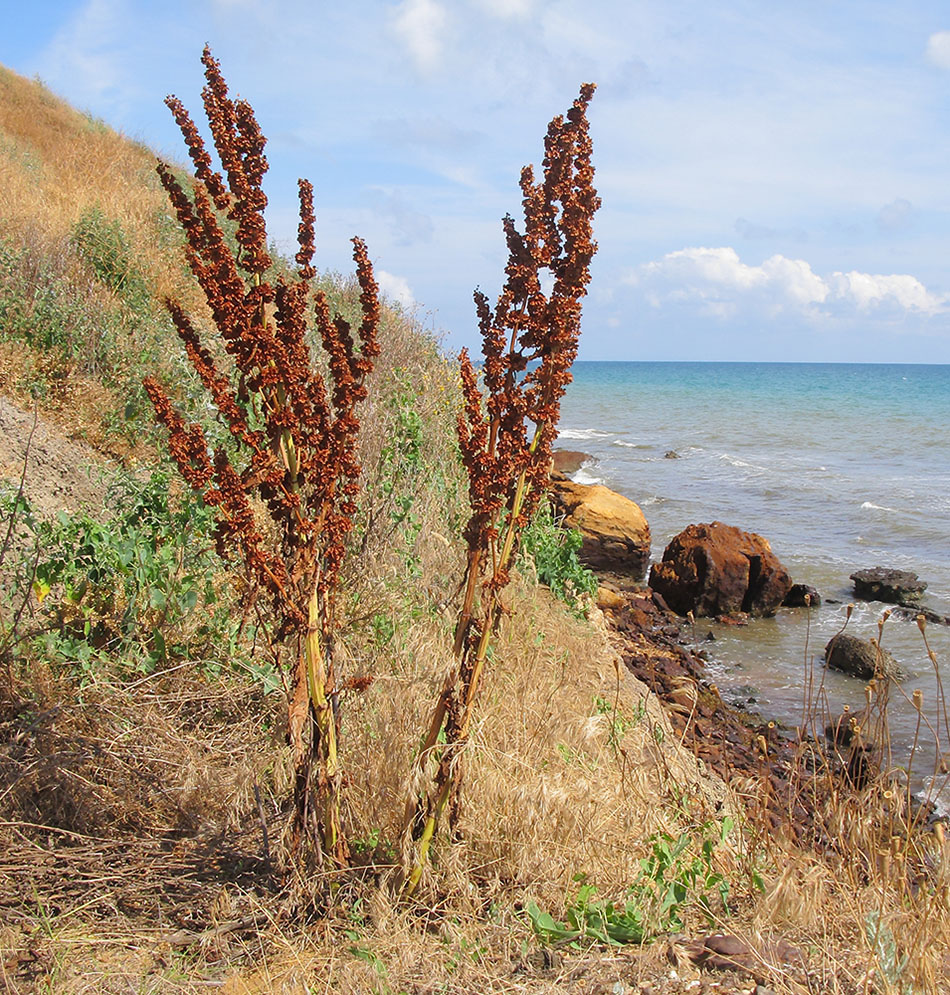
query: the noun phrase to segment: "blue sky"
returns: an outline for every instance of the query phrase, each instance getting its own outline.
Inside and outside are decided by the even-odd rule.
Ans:
[[[590,114],[601,209],[594,223],[599,246],[584,318],[581,359],[950,362],[950,7],[938,2],[739,2],[700,3],[677,0],[172,0],[160,3],[125,0],[1,0],[0,62],[26,76],[37,76],[70,102],[173,158],[184,159],[182,143],[162,99],[173,92],[199,117],[202,46],[210,42],[234,93],[251,100],[268,140],[270,235],[289,248],[296,234],[296,177],[305,175],[316,186],[318,265],[349,272],[349,237],[365,237],[383,286],[428,326],[445,332],[448,350],[477,343],[471,293],[477,285],[494,297],[502,279],[505,252],[499,218],[518,211],[520,166],[538,162],[547,121],[569,105],[582,81],[599,83]]]

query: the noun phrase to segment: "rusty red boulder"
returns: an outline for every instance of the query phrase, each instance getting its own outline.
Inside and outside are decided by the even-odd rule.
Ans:
[[[660,562],[652,567],[649,581],[651,588],[663,597],[672,610],[683,616],[692,611],[695,616],[714,616],[742,612],[759,616],[772,614],[782,603],[792,585],[792,580],[763,537],[719,522],[690,525],[669,543]]]

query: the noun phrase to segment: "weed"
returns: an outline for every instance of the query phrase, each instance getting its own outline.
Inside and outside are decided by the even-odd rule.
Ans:
[[[287,720],[295,767],[294,849],[299,858],[305,841],[318,861],[325,856],[343,865],[349,857],[340,822],[342,777],[339,755],[339,690],[334,665],[336,591],[348,536],[353,528],[361,469],[357,452],[360,426],[355,409],[367,396],[366,380],[378,355],[379,292],[363,241],[353,240],[359,288],[359,327],[331,312],[325,293],[313,292],[314,221],[312,184],[299,180],[300,218],[296,275],[274,275],[264,216],[265,140],[249,103],[231,99],[219,66],[206,46],[202,56],[207,84],[202,99],[223,172],[218,172],[191,117],[176,96],[165,99],[184,137],[196,172],[190,194],[167,164],[160,162],[157,171],[187,238],[186,259],[211,311],[221,340],[235,367],[233,379],[221,371],[180,302],[168,300],[167,307],[189,359],[233,438],[230,446],[219,445],[210,456],[207,436],[199,424],[186,424],[157,380],[150,376],[144,383],[159,421],[169,430],[169,449],[186,481],[217,509],[216,541],[221,556],[239,561],[271,600],[276,643],[286,646],[293,680]],[[311,309],[330,375],[326,379],[312,360],[308,339]]]
[[[865,937],[875,956],[880,969],[889,988],[910,995],[916,990],[902,979],[910,959],[906,954],[900,957],[893,934],[876,910],[872,910],[867,914],[864,924]]]
[[[214,512],[199,496],[186,492],[173,502],[168,498],[169,474],[155,470],[145,481],[120,472],[109,486],[107,498],[114,515],[103,522],[84,512],[61,512],[51,520],[38,520],[21,497],[23,519],[39,552],[32,570],[31,588],[47,620],[48,631],[41,638],[52,655],[67,662],[85,677],[110,655],[135,672],[149,672],[176,659],[210,659],[224,646],[233,649],[238,627],[227,599],[221,599],[215,580],[222,566],[213,545]]]
[[[616,704],[599,695],[593,702],[597,713],[608,717],[608,743],[613,750],[617,751],[628,729],[637,724],[642,718],[645,708],[642,702],[638,703],[638,711],[632,719],[628,719],[616,708]]]
[[[578,556],[583,540],[579,531],[564,527],[555,521],[549,501],[544,500],[539,503],[533,517],[521,535],[521,554],[533,563],[538,579],[549,587],[554,595],[569,605],[573,613],[578,616],[585,614],[589,597],[595,594],[597,589],[597,577],[580,563]]]
[[[108,220],[98,206],[86,210],[75,225],[71,237],[71,243],[78,253],[91,267],[97,279],[127,302],[133,309],[147,306],[149,296],[144,280],[132,261],[132,252],[118,219]]]
[[[468,738],[479,685],[488,659],[489,644],[504,611],[499,594],[509,583],[511,566],[523,532],[548,487],[552,442],[579,339],[581,304],[590,277],[589,266],[597,245],[592,240],[592,218],[600,203],[593,186],[592,149],[585,112],[596,87],[586,83],[566,116],[552,120],[545,141],[544,178],[536,184],[531,166],[522,170],[521,181],[526,232],[520,233],[510,215],[503,221],[509,252],[506,282],[493,312],[485,295],[476,290],[475,299],[483,345],[485,398],[466,350],[459,357],[465,409],[456,420],[459,447],[468,476],[472,513],[464,533],[468,548],[463,598],[456,625],[454,651],[458,666],[448,674],[433,711],[413,782],[422,784],[440,732],[445,727],[449,749],[442,750],[431,788],[409,799],[403,831],[408,844],[417,840],[404,887],[410,895],[419,883],[435,833],[451,798],[458,799],[461,785],[460,756]]]
[[[723,844],[734,826],[732,820],[727,818],[717,827],[712,822],[701,826],[698,834],[682,832],[677,839],[665,832],[651,838],[651,854],[640,861],[640,875],[629,887],[622,903],[596,899],[597,887],[586,882],[586,875],[576,875],[580,887],[566,909],[566,921],[560,922],[531,902],[526,908],[531,926],[540,943],[578,946],[583,942],[593,942],[609,946],[646,942],[660,934],[683,928],[686,909],[696,906],[710,922],[714,921],[713,901],[715,897],[726,913],[729,884],[714,866],[713,859],[716,847]]]

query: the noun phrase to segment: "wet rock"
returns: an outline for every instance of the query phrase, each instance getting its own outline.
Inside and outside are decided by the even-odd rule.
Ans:
[[[916,573],[879,567],[857,571],[849,576],[854,583],[854,591],[856,596],[865,600],[874,600],[900,604],[917,601],[928,585],[924,582],[920,581]]]
[[[873,641],[868,641],[840,632],[827,643],[825,650],[825,665],[830,668],[866,681],[878,676],[883,676],[896,681],[902,680],[906,676],[892,656]]]
[[[607,570],[637,578],[643,578],[649,558],[651,540],[649,526],[640,508],[634,502],[602,485],[584,485],[554,478],[551,487],[551,495],[558,513],[564,515],[566,525],[581,532],[584,541],[578,556],[584,564],[595,570]]]
[[[731,614],[716,616],[715,621],[724,626],[737,627],[742,627],[748,625],[750,621],[750,617],[748,613],[742,612],[736,612]]]
[[[783,607],[816,607],[820,605],[822,600],[818,591],[813,587],[799,583],[794,583],[790,589],[783,602]]]
[[[650,577],[650,586],[661,595],[675,612],[684,616],[691,610],[695,616],[731,615],[740,612],[752,615],[769,615],[779,608],[793,584],[790,577],[763,537],[719,522],[691,525],[672,540],[664,552],[662,562],[654,565]]]
[[[584,452],[562,449],[557,449],[552,452],[552,471],[561,475],[569,475],[577,472],[585,462],[592,460],[592,456]]]
[[[615,610],[623,608],[626,603],[625,597],[619,593],[609,588],[603,586],[599,586],[596,593],[596,606],[602,610],[610,609]]]
[[[943,625],[950,626],[950,616],[943,615],[930,609],[915,605],[911,606],[900,606],[893,610],[898,617],[912,621],[917,620],[918,616],[923,616],[925,622]]]

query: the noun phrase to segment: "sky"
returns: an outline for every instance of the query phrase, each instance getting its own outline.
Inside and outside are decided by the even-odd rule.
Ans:
[[[583,81],[599,85],[589,113],[600,208],[594,222],[599,248],[584,309],[581,360],[709,360],[949,363],[950,359],[950,7],[941,1],[718,0],[304,0],[1,0],[0,62],[24,76],[37,77],[69,102],[179,162],[185,148],[162,98],[173,92],[200,119],[201,49],[209,42],[234,95],[250,101],[268,141],[268,232],[281,248],[295,251],[297,177],[315,184],[318,267],[350,273],[350,237],[364,237],[384,291],[443,339],[447,351],[479,345],[471,293],[477,286],[494,299],[500,289],[506,256],[500,218],[520,212],[520,167],[540,161],[547,122],[569,107]]]

